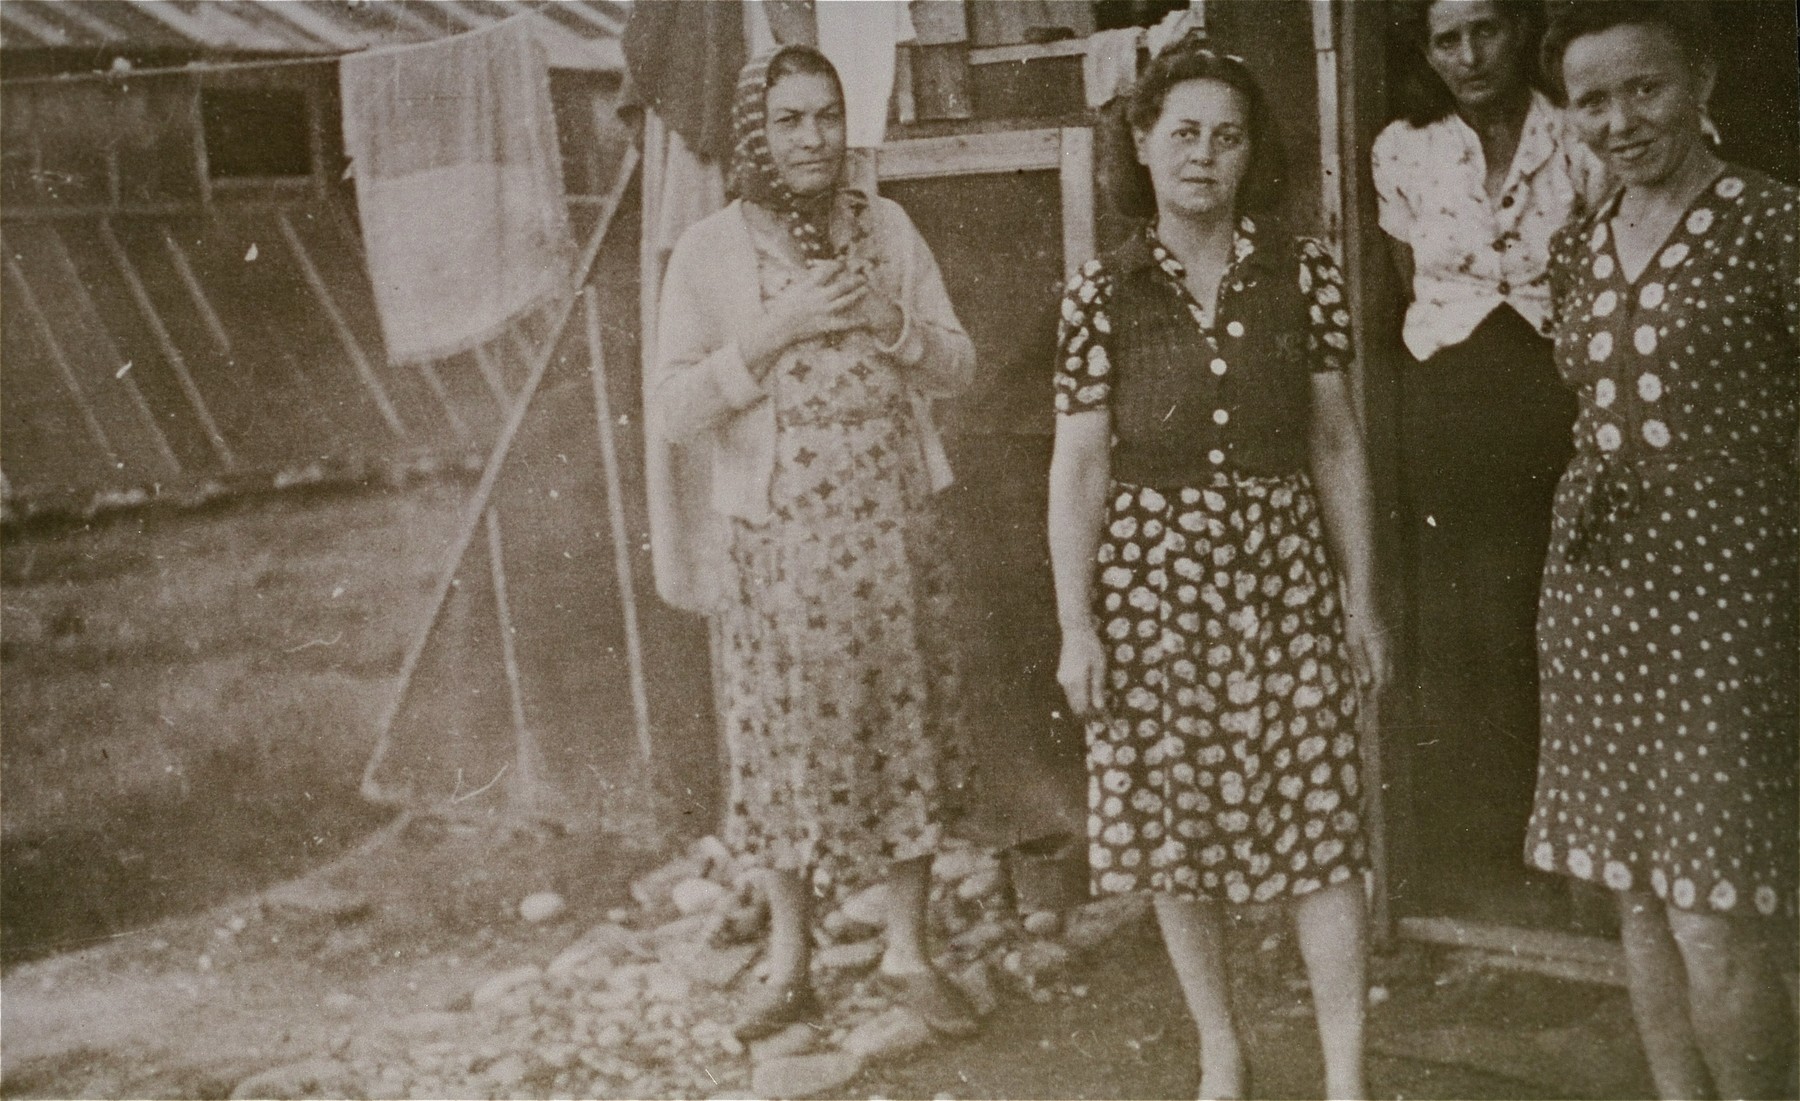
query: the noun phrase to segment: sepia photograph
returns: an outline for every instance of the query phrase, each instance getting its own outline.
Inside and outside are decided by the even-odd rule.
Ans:
[[[0,1099],[1631,1099],[1800,1098],[1800,20],[1793,0],[0,0]]]

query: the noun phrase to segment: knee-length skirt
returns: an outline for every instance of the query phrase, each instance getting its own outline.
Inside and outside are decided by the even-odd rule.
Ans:
[[[1095,893],[1161,892],[1185,898],[1245,903],[1299,896],[1352,879],[1366,864],[1355,685],[1344,640],[1342,611],[1314,491],[1305,475],[1269,478],[1221,474],[1206,485],[1161,489],[1115,482],[1097,563],[1096,612],[1108,658],[1105,715],[1088,723],[1090,868]]]

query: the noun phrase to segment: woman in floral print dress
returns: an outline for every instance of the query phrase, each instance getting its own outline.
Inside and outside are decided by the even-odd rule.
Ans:
[[[1794,1020],[1780,974],[1793,971],[1800,743],[1800,460],[1800,191],[1720,161],[1703,132],[1704,108],[1716,75],[1702,8],[1623,1],[1569,6],[1552,28],[1545,54],[1568,88],[1571,120],[1623,186],[1616,196],[1558,238],[1552,265],[1559,370],[1580,395],[1575,457],[1560,485],[1539,616],[1543,751],[1525,855],[1533,866],[1604,886],[1617,894],[1633,1005],[1658,1091],[1666,1097],[1791,1097]]]
[[[1092,885],[1098,893],[1153,892],[1162,932],[1201,1038],[1201,1097],[1245,1097],[1249,1080],[1228,1001],[1220,903],[1291,902],[1317,1008],[1329,1097],[1362,1097],[1363,866],[1357,691],[1379,689],[1387,668],[1373,600],[1368,477],[1345,374],[1351,349],[1341,276],[1319,244],[1284,235],[1263,217],[1278,195],[1280,149],[1258,86],[1244,65],[1189,40],[1155,59],[1131,97],[1126,191],[1154,221],[1073,278],[1064,302],[1049,524],[1063,642],[1058,676],[1074,710],[1087,720]]]
[[[954,314],[931,252],[899,205],[841,186],[845,159],[844,100],[836,72],[816,49],[790,46],[746,66],[737,89],[732,187],[739,200],[690,229],[674,249],[665,281],[652,408],[668,438],[708,443],[713,454],[710,508],[728,522],[717,564],[722,718],[732,765],[725,841],[763,869],[772,914],[768,981],[749,999],[735,1030],[747,1042],[820,1015],[808,978],[812,893],[883,878],[888,882],[887,947],[879,971],[937,1032],[968,1033],[976,1026],[970,1003],[934,966],[923,941],[929,866],[965,784],[949,590],[933,500],[951,479],[929,403],[966,385],[973,371],[973,346]]]

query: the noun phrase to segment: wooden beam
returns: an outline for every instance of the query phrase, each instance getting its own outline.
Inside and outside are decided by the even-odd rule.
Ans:
[[[391,743],[393,726],[409,694],[414,676],[454,583],[457,572],[480,525],[506,459],[577,300],[573,295],[561,301],[548,338],[530,364],[530,372],[496,437],[483,470],[451,543],[428,611],[405,654],[395,686],[377,726],[376,745],[365,768],[360,787],[365,797],[378,802],[392,802],[405,795],[383,787],[376,778]],[[606,235],[639,165],[636,148],[627,147],[604,211],[583,250],[576,268],[574,286],[585,286]]]
[[[877,173],[881,180],[892,180],[1059,169],[1062,162],[1062,130],[1055,128],[901,140],[884,144],[877,149]]]
[[[1057,58],[1084,57],[1087,50],[1086,38],[1072,38],[1049,43],[1012,45],[972,48],[969,52],[969,59],[972,64],[984,65],[1025,62]]]
[[[1064,277],[1072,276],[1081,266],[1096,255],[1096,220],[1092,129],[1076,127],[1061,129],[1060,134],[1059,157]]]
[[[631,540],[627,534],[623,489],[609,403],[598,301],[594,288],[590,284],[583,292],[587,339],[602,465],[607,491],[609,517],[626,639],[628,675],[641,757],[647,762],[653,758],[652,732],[631,555]]]
[[[88,323],[93,338],[100,347],[104,370],[114,373],[114,380],[124,391],[128,400],[148,431],[156,451],[171,475],[178,476],[182,473],[182,466],[156,419],[155,414],[133,377],[123,368],[130,363],[114,341],[60,233],[52,226],[44,231],[52,246],[51,251],[70,283],[77,312]]]
[[[232,341],[185,252],[169,227],[163,226],[163,240],[179,276],[193,301],[205,327],[222,355],[229,361],[233,359]]]
[[[113,446],[72,369],[29,281],[10,254],[4,258],[4,272],[13,282],[20,301],[38,329],[69,395],[74,402],[90,436],[100,449],[113,469],[123,469],[124,465]]]
[[[515,742],[515,775],[510,787],[512,811],[521,817],[536,817],[545,805],[544,774],[541,750],[530,727],[525,707],[525,688],[517,654],[516,629],[511,612],[498,507],[490,505],[484,513],[491,584]]]
[[[423,380],[440,404],[453,433],[460,444],[467,445],[473,442],[474,437],[467,424],[455,407],[454,401],[431,362],[419,362],[416,367]]]
[[[323,310],[339,342],[391,432],[402,441],[408,440],[408,433],[384,387],[346,319],[334,300],[326,283],[312,261],[303,243],[284,211],[277,215],[279,226],[314,297]]]
[[[1616,942],[1557,931],[1443,917],[1401,918],[1397,925],[1402,936],[1425,942],[1478,951],[1513,961],[1507,965],[1529,969],[1532,962],[1547,961],[1567,972],[1577,968],[1606,982],[1622,986],[1624,979],[1623,951]]]
[[[504,380],[494,360],[487,344],[480,344],[473,350],[478,369],[496,406],[503,412],[508,409],[510,403],[506,390]]]
[[[152,332],[164,358],[168,362],[223,468],[229,471],[236,466],[236,458],[210,410],[189,369],[184,356],[170,334],[132,261],[115,234],[110,221],[102,219],[99,224],[100,236],[121,276],[125,281],[141,315]]]

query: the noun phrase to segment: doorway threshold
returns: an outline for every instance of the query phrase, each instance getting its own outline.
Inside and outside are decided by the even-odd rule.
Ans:
[[[1483,965],[1509,970],[1524,971],[1567,980],[1619,987],[1626,985],[1623,952],[1617,941],[1587,935],[1452,917],[1402,917],[1398,922],[1399,935],[1418,941],[1458,948]]]

